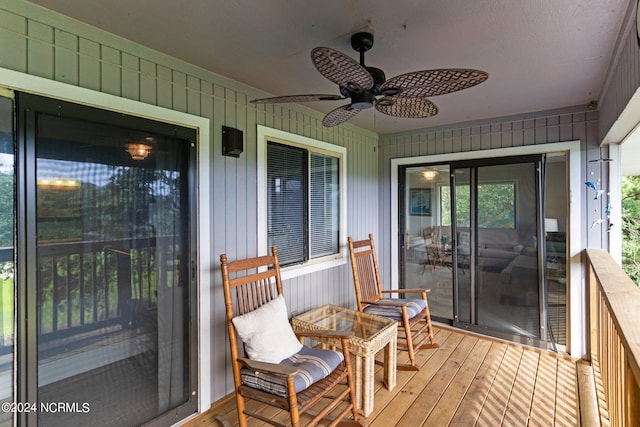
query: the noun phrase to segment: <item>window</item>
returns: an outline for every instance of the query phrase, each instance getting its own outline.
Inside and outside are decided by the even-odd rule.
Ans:
[[[344,245],[345,214],[344,167],[346,150],[342,147],[259,126],[259,161],[265,169],[259,176],[264,178],[263,187],[265,194],[259,196],[259,201],[265,204],[266,215],[264,227],[260,226],[260,232],[264,234],[264,246],[261,250],[268,251],[273,245],[278,248],[280,264],[286,266],[313,264],[342,257],[341,250]]]

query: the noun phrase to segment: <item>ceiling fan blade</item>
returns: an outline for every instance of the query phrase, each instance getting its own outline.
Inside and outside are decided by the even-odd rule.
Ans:
[[[429,97],[446,94],[469,88],[479,84],[488,79],[489,75],[485,71],[470,69],[435,69],[414,72],[403,74],[392,78],[386,81],[380,88],[380,93],[392,96],[406,98],[412,98]]]
[[[330,101],[346,99],[347,98],[339,95],[311,94],[305,94],[301,95],[292,95],[273,97],[266,98],[256,99],[249,101],[252,103],[286,103],[290,102],[295,103],[305,102],[322,101],[328,100]]]
[[[377,101],[375,107],[381,113],[396,117],[409,118],[424,118],[433,116],[438,114],[438,108],[434,103],[427,99],[422,97],[413,98],[393,97],[386,97]]]
[[[322,122],[323,126],[328,127],[333,127],[338,125],[350,119],[360,112],[361,110],[354,108],[347,104],[337,108],[331,111],[324,117]]]
[[[366,90],[372,88],[374,84],[374,80],[370,73],[361,65],[356,61],[350,57],[336,50],[326,47],[316,47],[311,52],[311,59],[318,71],[325,77],[331,81],[354,92]]]

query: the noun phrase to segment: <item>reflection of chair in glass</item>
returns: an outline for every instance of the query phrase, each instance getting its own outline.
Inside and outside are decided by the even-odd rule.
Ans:
[[[358,310],[367,313],[397,320],[400,327],[398,340],[398,348],[409,352],[410,365],[398,365],[398,369],[409,370],[416,370],[420,369],[415,365],[415,349],[438,348],[433,339],[433,332],[427,298],[428,289],[410,289],[382,290],[374,244],[373,235],[369,233],[369,240],[354,241],[350,236],[348,240]],[[419,293],[421,298],[384,298],[385,294],[395,294]]]
[[[451,247],[448,243],[450,239],[448,235],[442,233],[441,227],[435,228],[425,228],[423,231],[423,235],[425,246],[425,258],[423,262],[423,274],[428,267],[432,271],[436,270],[436,266],[442,266],[451,268],[452,264],[452,252]]]
[[[295,334],[288,320],[287,310],[284,302],[277,251],[274,246],[273,255],[228,262],[226,254],[220,255],[228,330],[230,343],[239,425],[243,427],[247,426],[247,416],[256,418],[271,425],[282,425],[260,413],[266,405],[289,411],[292,426],[299,426],[301,415],[312,417],[308,427],[323,422],[358,425],[355,403],[355,385],[352,379],[348,348],[348,339],[352,332],[312,331]],[[303,337],[318,339],[334,339],[341,343],[341,352],[312,348],[302,345],[299,340]],[[262,403],[254,412],[250,412],[245,403],[246,397]],[[247,357],[241,357],[239,337],[242,342]],[[321,400],[327,404],[323,409],[316,404]],[[350,412],[352,418],[346,419]]]

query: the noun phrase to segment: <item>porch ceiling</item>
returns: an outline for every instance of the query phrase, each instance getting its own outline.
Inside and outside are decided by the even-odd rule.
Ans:
[[[65,0],[31,0],[33,2],[263,91],[265,95],[312,93],[337,94],[337,87],[319,74],[311,64],[309,52],[315,46],[326,46],[339,50],[357,59],[357,55],[350,46],[349,37],[353,32],[369,28],[375,32],[375,45],[366,55],[366,64],[384,69],[388,78],[407,72],[437,68],[476,68],[490,73],[488,82],[462,92],[434,97],[441,113],[428,119],[398,119],[368,110],[351,119],[352,123],[382,134],[461,122],[584,104],[598,100],[619,31],[630,0],[567,1],[547,0],[501,0],[424,2],[413,0],[329,0],[318,2],[302,2],[295,0],[176,1],[172,0],[86,0],[78,3]],[[345,101],[307,103],[310,108],[326,113]]]

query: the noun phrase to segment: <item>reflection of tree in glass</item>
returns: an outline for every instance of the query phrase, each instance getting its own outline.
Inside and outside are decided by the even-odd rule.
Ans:
[[[148,237],[159,235],[172,235],[177,225],[180,203],[176,198],[178,193],[179,175],[174,172],[141,168],[123,167],[116,167],[107,184],[102,187],[93,187],[88,193],[84,208],[86,213],[84,219],[93,222],[84,224],[86,232],[105,238]]]
[[[640,284],[640,176],[626,176],[622,178],[622,265],[623,269],[636,284]]]
[[[515,183],[486,183],[478,187],[478,224],[479,228],[515,228]],[[471,215],[470,209],[471,205],[470,200],[470,189],[469,185],[456,185],[456,221],[458,227],[469,227]],[[451,225],[450,194],[450,187],[442,187],[441,194],[442,225]]]
[[[0,173],[0,247],[13,247],[13,227],[14,223],[13,219],[14,215],[14,177],[11,175]]]

